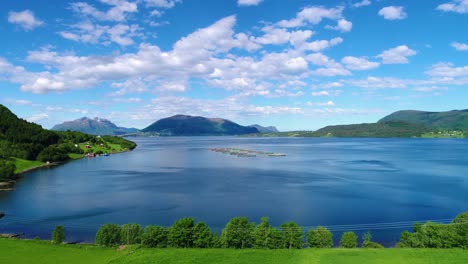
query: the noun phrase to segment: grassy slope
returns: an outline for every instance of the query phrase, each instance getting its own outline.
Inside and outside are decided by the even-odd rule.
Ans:
[[[30,169],[36,167],[45,165],[45,163],[39,161],[35,161],[27,160],[16,158],[12,158],[16,167],[15,173],[20,173],[28,169]]]
[[[40,264],[45,263],[65,263],[69,264],[78,263],[84,263],[88,264],[101,263],[123,264],[130,263],[174,263],[178,264],[187,263],[225,263],[229,264],[240,263],[252,264],[257,263],[276,263],[280,264],[289,263],[334,264],[347,263],[366,264],[370,263],[393,264],[403,263],[408,264],[468,264],[468,251],[458,250],[404,249],[386,249],[382,250],[360,249],[326,249],[322,250],[316,249],[290,250],[242,250],[220,249],[138,249],[130,248],[118,253],[115,249],[110,249],[81,245],[53,245],[45,241],[28,241],[0,239],[0,263],[13,263],[17,264],[28,263]]]

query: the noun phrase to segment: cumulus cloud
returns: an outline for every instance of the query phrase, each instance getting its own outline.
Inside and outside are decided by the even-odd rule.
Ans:
[[[347,56],[343,58],[341,62],[345,65],[345,67],[351,70],[361,71],[364,70],[368,70],[373,69],[379,67],[380,63],[368,61],[367,59],[363,58],[354,57],[350,56]]]
[[[327,28],[343,32],[347,32],[351,31],[353,25],[352,22],[348,21],[345,19],[339,19],[336,26],[327,26]]]
[[[461,14],[467,14],[468,12],[468,0],[456,0],[449,2],[438,5],[436,9],[445,12],[455,12]]]
[[[147,5],[151,7],[163,8],[168,9],[173,8],[177,3],[181,3],[183,1],[181,0],[144,0]]]
[[[405,64],[409,63],[409,61],[408,57],[413,56],[417,54],[417,52],[409,48],[409,47],[405,45],[401,45],[387,50],[376,56],[377,58],[381,58],[383,64]]]
[[[255,6],[260,4],[263,0],[238,0],[237,2],[239,6]]]
[[[459,51],[468,51],[468,44],[456,42],[454,42],[450,45],[454,48]]]
[[[85,2],[75,2],[70,5],[71,9],[75,12],[81,15],[93,18],[97,20],[106,21],[116,21],[118,22],[125,21],[129,13],[134,13],[138,12],[138,8],[136,2],[130,2],[123,0],[98,0],[103,3],[111,6],[111,8],[105,12],[99,10],[93,6]]]
[[[357,2],[353,4],[352,5],[352,6],[357,8],[367,6],[372,4],[373,3],[369,0],[364,0]]]
[[[378,13],[378,14],[388,20],[401,20],[407,18],[407,14],[404,10],[404,7],[400,6],[389,6],[381,9],[380,10]]]
[[[40,26],[44,24],[44,22],[40,20],[35,17],[32,11],[28,10],[23,10],[25,11],[18,12],[10,11],[8,15],[8,22],[14,24],[21,26],[23,29],[28,31]]]
[[[350,85],[357,87],[368,89],[377,89],[406,88],[407,86],[407,81],[396,78],[388,77],[378,77],[370,76],[365,79],[355,80],[347,80],[343,81],[347,84]]]
[[[282,20],[276,24],[279,26],[288,28],[304,26],[308,23],[315,25],[320,23],[324,19],[337,20],[342,18],[342,13],[344,9],[343,7],[330,8],[330,9],[320,6],[314,6],[312,7],[307,7],[302,10],[297,14],[295,18],[288,20]]]

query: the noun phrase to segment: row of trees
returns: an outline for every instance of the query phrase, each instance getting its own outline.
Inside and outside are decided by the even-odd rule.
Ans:
[[[271,249],[299,249],[305,246],[316,248],[329,248],[333,247],[333,235],[326,227],[319,227],[310,230],[307,234],[307,243],[304,245],[304,229],[294,222],[283,223],[279,228],[273,227],[265,216],[258,225],[250,221],[245,217],[235,217],[227,223],[220,236],[216,235],[204,222],[197,222],[192,218],[184,218],[177,221],[170,227],[166,228],[159,226],[147,226],[144,230],[139,224],[127,224],[120,226],[113,224],[107,224],[102,226],[96,234],[96,244],[106,246],[113,246],[123,244],[141,244],[146,247],[155,248],[173,247],[176,248],[234,248],[239,249],[248,248]],[[356,248],[358,245],[358,236],[353,232],[345,232],[341,238],[340,243],[340,247],[349,248]],[[371,236],[369,232],[363,237],[362,247],[383,248],[380,244],[371,241]]]

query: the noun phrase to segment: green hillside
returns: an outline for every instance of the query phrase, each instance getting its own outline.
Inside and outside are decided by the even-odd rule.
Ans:
[[[122,138],[108,136],[98,137],[78,132],[56,132],[47,130],[38,125],[19,118],[8,109],[0,104],[0,182],[14,180],[17,178],[17,174],[29,169],[50,163],[67,161],[71,158],[83,157],[84,153],[91,152],[113,153],[135,148],[137,144]]]
[[[431,128],[435,129],[456,130],[468,130],[468,110],[457,110],[442,112],[431,112],[408,110],[398,111],[387,116],[378,121],[381,123],[392,121],[402,121],[422,125]]]
[[[385,122],[362,124],[346,125],[328,126],[318,130],[311,134],[311,136],[324,137],[324,136],[335,137],[419,137],[425,133],[430,131],[430,129],[426,127],[416,124],[406,122],[398,121],[388,121],[390,122]]]
[[[287,263],[316,264],[368,264],[373,263],[390,264],[466,264],[468,257],[468,251],[459,249],[342,249],[311,249],[289,250],[264,250],[208,249],[148,249],[132,246],[120,251],[113,248],[106,248],[89,245],[55,245],[47,241],[0,239],[0,263],[31,264],[29,263],[40,264],[63,263],[72,264],[76,263],[99,264],[123,264],[130,263],[134,264],[145,263],[186,264],[191,263],[198,264],[217,264],[221,263],[232,264],[257,264],[274,263],[281,264]]]
[[[161,119],[141,131],[145,133],[152,133],[163,136],[196,136],[219,135],[240,135],[260,132],[254,127],[246,127],[225,119],[215,118],[207,118],[198,116],[177,115],[170,117]]]

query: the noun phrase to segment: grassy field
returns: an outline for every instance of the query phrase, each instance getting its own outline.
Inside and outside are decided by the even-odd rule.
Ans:
[[[269,263],[278,264],[288,263],[315,264],[338,264],[345,263],[368,264],[374,263],[385,264],[464,264],[468,263],[468,250],[400,249],[385,249],[381,250],[361,249],[313,249],[291,250],[242,250],[220,249],[141,249],[132,246],[120,252],[115,249],[103,248],[87,245],[54,245],[47,241],[32,241],[0,239],[0,263],[12,263],[19,264],[28,263],[41,264],[64,263],[68,264],[79,263],[93,264],[98,263],[124,264],[129,263],[174,263],[178,264],[193,263],[207,264],[212,263],[222,263],[231,264],[244,263],[253,264],[258,263],[265,264]]]
[[[25,160],[17,158],[12,158],[16,167],[15,173],[20,173],[26,170],[34,167],[41,166],[45,165],[45,163],[38,161]]]

